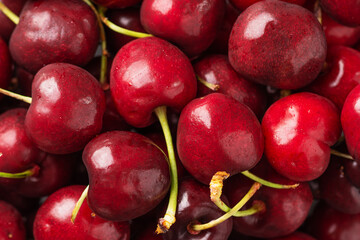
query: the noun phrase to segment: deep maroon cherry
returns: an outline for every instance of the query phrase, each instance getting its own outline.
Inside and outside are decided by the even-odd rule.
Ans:
[[[352,89],[360,83],[360,52],[354,49],[348,47],[342,46],[330,46],[327,57],[327,65],[324,73],[317,78],[308,88],[311,91],[326,97],[336,104],[339,109],[341,109],[347,96]]]
[[[71,215],[77,201],[85,187],[86,186],[70,186],[61,189],[49,196],[47,199],[37,212],[33,227],[34,237],[38,240],[50,240],[76,239],[99,240],[112,240],[116,239],[121,240],[129,240],[130,238],[129,224],[126,222],[113,222],[107,221],[95,215],[91,210],[86,202],[83,203],[73,224],[71,221]]]
[[[229,59],[231,64],[238,73],[247,79],[263,84],[283,89],[296,89],[306,85],[313,81],[322,69],[326,55],[326,42],[325,35],[319,22],[311,12],[297,5],[280,1],[266,0],[254,4],[241,13],[234,25],[229,41]]]
[[[16,25],[4,14],[0,11],[0,37],[7,41],[9,40],[12,33]],[[21,11],[26,1],[27,0],[1,0],[1,2],[15,14],[18,15]]]
[[[172,227],[164,236],[164,240],[227,240],[231,232],[233,223],[231,218],[214,227],[198,232],[200,233],[193,234],[189,232],[189,225],[194,223],[201,224],[207,223],[222,216],[224,213],[209,199],[210,192],[208,187],[199,183],[190,177],[182,181],[179,186],[178,209],[176,214],[177,222]]]
[[[232,4],[238,8],[240,10],[244,10],[248,7],[255,3],[261,1],[259,0],[230,0]],[[307,1],[305,0],[283,0],[283,1],[295,4],[302,5]]]
[[[274,238],[268,239],[271,240],[316,240],[316,239],[309,235],[301,232],[295,232],[291,234],[283,237]]]
[[[139,134],[130,132],[112,131],[100,135],[88,143],[83,152],[83,160],[89,173],[89,185],[88,200],[90,208],[98,215],[103,218],[115,221],[126,221],[141,216],[157,206],[167,193],[170,185],[169,167],[165,155],[155,145],[151,140]]]
[[[0,88],[8,89],[7,88],[10,82],[10,80],[12,69],[12,63],[8,47],[4,40],[0,37]],[[1,98],[3,96],[1,95],[0,95]]]
[[[321,6],[323,10],[336,20],[343,24],[350,26],[360,26],[360,4],[358,0],[320,0]]]
[[[16,63],[35,74],[39,69],[48,64],[58,62],[65,62],[77,65],[84,65],[92,59],[98,44],[99,38],[99,33],[97,19],[94,13],[87,4],[80,0],[66,0],[62,1],[52,0],[38,0],[34,1],[28,1],[25,5],[21,13],[19,23],[14,30],[10,40],[10,51],[12,56]]]
[[[300,185],[294,189],[276,189],[263,186],[255,194],[242,210],[248,209],[254,201],[259,201],[265,203],[265,210],[250,216],[233,218],[234,226],[234,230],[246,235],[263,238],[267,238],[283,236],[291,233],[297,229],[305,220],[309,212],[313,198],[309,185],[306,183],[300,183]],[[253,183],[252,181],[240,174],[232,177],[225,182],[225,188],[224,192],[232,206],[238,202],[245,194]],[[273,182],[284,184],[293,184],[294,182],[279,175],[263,160],[251,171],[258,176]]]
[[[191,175],[204,184],[209,184],[212,177],[217,171],[225,171],[233,175],[249,169],[255,166],[260,159],[263,153],[264,142],[260,124],[255,115],[247,106],[226,95],[218,93],[213,93],[202,98],[193,100],[185,107],[181,113],[178,125],[177,140],[177,148],[180,159],[185,167]]]
[[[27,239],[26,238],[26,234],[25,227],[23,222],[22,217],[18,211],[11,205],[10,204],[3,201],[0,201],[0,239],[23,240]]]
[[[342,125],[347,147],[349,152],[354,159],[359,160],[360,158],[360,132],[358,128],[354,126],[357,126],[360,120],[360,86],[356,86],[350,93],[347,97],[343,106],[341,114],[341,123]]]
[[[308,181],[317,178],[324,172],[328,165],[330,157],[330,146],[336,143],[341,133],[341,128],[339,112],[333,103],[329,100],[321,96],[312,93],[302,92],[285,97],[279,100],[269,107],[264,116],[262,123],[262,128],[265,139],[265,154],[269,161],[276,171],[290,179],[297,181]]]
[[[105,7],[110,8],[124,8],[135,5],[141,1],[142,0],[94,0],[94,2]]]
[[[25,123],[26,130],[32,141],[43,151],[55,154],[65,154],[75,152],[81,150],[95,135],[99,133],[102,127],[102,120],[105,109],[105,95],[98,81],[88,72],[76,66],[65,63],[54,63],[46,66],[37,73],[34,78],[32,88],[32,101],[26,116]]]
[[[259,85],[244,79],[233,69],[225,55],[209,55],[200,60],[194,65],[195,73],[203,80],[214,85],[218,85],[218,90],[214,91],[202,84],[198,84],[198,97],[204,96],[210,93],[217,92],[233,97],[236,100],[246,105],[260,118],[265,111],[266,103],[266,89]]]
[[[344,161],[344,172],[346,176],[351,183],[351,184],[360,189],[360,164],[359,160],[355,160],[351,161],[352,160],[346,160],[348,161]]]
[[[225,2],[221,0],[169,0],[165,2],[161,0],[144,0],[141,6],[141,10],[140,14],[141,22],[144,27],[149,33],[174,43],[180,47],[188,56],[193,57],[198,55],[209,47],[215,38],[217,30],[222,22],[225,10]]]
[[[180,50],[171,44],[158,38],[151,37],[132,41],[119,50],[114,59],[111,71],[110,88],[115,104],[121,116],[123,116],[128,123],[136,127],[143,127],[148,126],[153,123],[155,119],[152,113],[156,107],[163,106],[168,106],[179,111],[196,95],[196,87],[197,83],[193,69],[189,60]]]

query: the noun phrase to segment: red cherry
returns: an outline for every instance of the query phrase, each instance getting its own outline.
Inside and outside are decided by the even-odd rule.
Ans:
[[[324,172],[328,165],[330,157],[330,147],[337,142],[341,132],[341,127],[339,113],[334,104],[327,99],[318,95],[312,93],[302,92],[285,97],[279,100],[269,107],[264,116],[262,123],[262,128],[265,139],[265,154],[269,161],[276,171],[290,179],[297,181],[308,181],[317,178]]]
[[[0,37],[0,88],[2,88],[7,89],[10,82],[10,79],[12,71],[12,63],[11,58],[8,47],[4,40]],[[0,95],[1,98],[3,96],[1,95]]]
[[[16,24],[9,19],[4,13],[0,11],[0,37],[4,39],[4,40],[8,42],[13,31],[16,25]],[[1,2],[15,14],[18,15],[21,11],[26,1],[27,0],[1,0]]]
[[[27,239],[26,238],[26,234],[25,227],[23,222],[22,217],[18,211],[11,205],[3,201],[0,201],[0,239],[23,240]]]
[[[257,2],[262,1],[260,0],[230,0],[232,4],[238,8],[240,10],[244,10],[248,7]],[[283,0],[283,1],[295,4],[302,5],[307,1],[305,0]]]
[[[343,24],[350,26],[360,26],[360,5],[358,0],[320,0],[321,6],[323,10],[336,20]]]
[[[316,239],[309,235],[301,232],[295,232],[287,236],[275,238],[268,239],[271,240],[316,240]]]

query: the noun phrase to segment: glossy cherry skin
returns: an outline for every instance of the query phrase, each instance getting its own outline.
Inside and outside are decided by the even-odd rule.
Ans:
[[[49,196],[37,212],[33,227],[34,237],[38,240],[46,240],[50,239],[55,240],[61,240],[65,239],[74,240],[78,239],[97,240],[130,240],[130,230],[129,223],[125,222],[113,222],[105,220],[94,214],[89,207],[86,201],[84,201],[73,224],[71,221],[71,215],[77,201],[85,188],[85,186],[74,185],[61,189]]]
[[[48,64],[35,75],[32,86],[32,102],[26,116],[25,123],[26,131],[33,142],[43,151],[55,154],[67,154],[81,150],[95,135],[99,133],[102,127],[102,120],[105,109],[105,95],[98,81],[88,72],[74,65],[63,63]]]
[[[327,15],[325,12],[322,12],[322,23],[326,38],[328,45],[339,45],[352,46],[357,43],[360,39],[360,27],[350,27],[340,24]]]
[[[244,79],[233,69],[225,55],[208,55],[200,60],[194,65],[195,73],[202,79],[209,83],[220,86],[216,92],[212,90],[200,83],[198,85],[198,98],[214,92],[221,93],[232,97],[236,100],[246,105],[260,118],[264,114],[266,105],[266,92],[264,87]]]
[[[275,238],[268,239],[271,240],[316,240],[316,239],[309,235],[301,232],[295,232],[287,236]]]
[[[244,10],[248,7],[255,3],[261,1],[259,0],[231,0],[231,3],[235,6],[240,10]],[[291,3],[295,4],[302,5],[307,1],[305,0],[284,0],[282,1]]]
[[[103,218],[115,221],[125,221],[130,220],[145,214],[157,206],[166,195],[170,185],[169,167],[165,155],[153,144],[151,140],[137,133],[117,131],[112,131],[100,135],[92,140],[85,148],[83,154],[83,160],[89,175],[89,186],[88,200],[90,208],[98,215]]]
[[[142,0],[94,0],[94,2],[107,8],[124,8],[129,7],[135,5],[141,1]]]
[[[339,22],[346,25],[351,26],[360,26],[360,5],[358,0],[320,0],[320,3],[323,10],[330,16]]]
[[[188,58],[177,48],[171,44],[161,39],[154,37],[149,37],[135,40],[122,47],[115,57],[112,66],[110,80],[110,89],[116,106],[121,116],[131,125],[135,127],[145,127],[150,125],[154,122],[155,118],[152,113],[155,108],[161,106],[168,106],[179,111],[191,100],[196,96],[197,82],[192,66]]]
[[[202,98],[193,100],[185,107],[181,113],[178,125],[177,140],[177,148],[180,159],[189,173],[199,181],[205,184],[209,184],[212,177],[217,171],[225,171],[232,175],[250,169],[255,166],[260,159],[263,153],[264,142],[260,124],[255,115],[247,106],[239,102],[228,96],[218,93],[213,93]]]
[[[3,201],[0,201],[0,216],[1,214],[0,223],[0,239],[23,240],[27,239],[26,238],[26,234],[25,227],[23,222],[22,217],[18,211],[11,205],[10,204]]]
[[[279,1],[268,0],[256,3],[242,12],[235,23],[230,36],[229,43],[229,59],[231,64],[238,73],[247,79],[255,82],[274,87],[284,89],[296,89],[305,86],[315,79],[320,72],[325,61],[327,44],[326,43],[325,35],[319,22],[311,12],[297,5]]]
[[[164,236],[164,240],[227,240],[232,230],[233,222],[231,218],[214,227],[207,230],[201,231],[197,234],[191,234],[188,230],[188,225],[195,222],[202,224],[207,223],[224,215],[224,213],[209,199],[210,192],[208,186],[199,183],[190,177],[182,181],[179,186],[178,206],[176,216],[177,221]],[[225,198],[224,201],[228,202]]]
[[[15,28],[16,24],[12,22],[9,18],[0,11],[0,37],[7,41],[10,39],[11,34]],[[6,6],[14,13],[17,15],[19,15],[26,1],[27,0],[1,0],[2,3]]]
[[[360,52],[356,50],[349,47],[341,46],[330,46],[327,57],[327,66],[324,73],[317,78],[307,89],[311,91],[326,97],[336,104],[337,108],[341,109],[347,96],[353,88],[357,86],[360,82]]]
[[[10,52],[15,62],[29,71],[35,73],[44,66],[51,63],[61,62],[65,62],[77,65],[84,65],[92,59],[98,45],[99,37],[98,23],[94,13],[85,2],[77,0],[66,0],[62,1],[52,0],[37,0],[35,1],[28,1],[25,5],[21,14],[19,23],[14,30],[10,40]]]
[[[359,160],[360,158],[360,133],[359,129],[355,127],[360,119],[360,112],[359,108],[360,100],[360,86],[356,86],[350,93],[347,97],[343,106],[341,114],[341,122],[346,142],[347,147],[349,152],[354,159]]]
[[[284,176],[295,181],[310,181],[320,176],[326,169],[328,165],[330,157],[330,146],[336,143],[341,133],[341,128],[339,112],[333,103],[324,97],[312,93],[302,92],[285,97],[279,100],[269,107],[264,116],[262,123],[262,128],[265,139],[265,154],[269,162],[275,170]]]
[[[207,49],[215,38],[218,29],[223,20],[225,9],[225,4],[224,0],[170,0],[166,1],[158,0],[143,0],[141,7],[140,16],[141,22],[144,27],[149,33],[174,43],[182,49],[188,56],[193,57],[198,55]]]
[[[4,40],[0,37],[0,88],[7,89],[8,86],[10,82],[10,79],[12,71],[12,63],[8,47]],[[2,97],[2,93],[0,96],[1,97]]]
[[[331,208],[324,204],[322,204],[316,208],[315,213],[311,217],[308,225],[310,229],[311,234],[318,240],[358,240],[359,236],[360,228],[360,214],[347,214],[339,212]]]
[[[233,218],[234,226],[234,230],[246,235],[262,238],[268,238],[284,236],[293,232],[300,227],[305,220],[309,212],[313,199],[313,197],[308,183],[301,183],[296,189],[276,189],[262,186],[242,209],[243,210],[250,208],[255,200],[265,203],[265,210],[250,216]],[[234,206],[249,190],[253,182],[241,174],[237,174],[224,182],[224,194],[229,198],[230,206]],[[278,174],[263,160],[252,170],[253,173],[262,178],[270,181],[282,184],[294,184],[295,182],[283,177]]]
[[[0,117],[0,172],[16,173],[21,172],[33,168],[36,164],[40,155],[40,151],[32,142],[28,137],[26,133],[24,123],[27,110],[23,108],[16,108],[7,111],[1,114]]]

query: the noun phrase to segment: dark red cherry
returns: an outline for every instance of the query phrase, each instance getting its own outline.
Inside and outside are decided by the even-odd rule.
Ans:
[[[360,39],[360,27],[350,27],[340,24],[327,15],[325,12],[322,12],[322,23],[326,38],[328,45],[339,45],[352,46],[357,43]]]
[[[245,10],[248,7],[255,3],[261,1],[259,0],[230,0],[233,5],[237,7],[237,8],[241,10]],[[295,4],[302,5],[307,1],[305,0],[283,0],[283,1]]]
[[[360,83],[360,52],[356,50],[349,47],[341,46],[330,46],[327,57],[327,66],[324,74],[321,75],[307,88],[311,91],[326,97],[336,104],[339,109],[342,109],[345,100],[350,91]]]
[[[360,4],[358,0],[320,0],[321,6],[323,10],[336,20],[341,23],[350,26],[360,26]]]
[[[26,234],[25,227],[23,222],[22,217],[18,211],[11,205],[10,204],[3,201],[0,201],[0,239],[4,239],[5,240],[9,239],[14,240],[26,240]]]
[[[34,237],[38,240],[59,240],[68,239],[105,240],[111,240],[115,239],[120,240],[129,240],[130,238],[129,224],[126,222],[113,222],[107,221],[95,215],[89,207],[86,201],[82,204],[74,223],[71,222],[71,215],[77,201],[85,188],[85,186],[80,186],[76,185],[63,188],[49,196],[37,212],[33,227]]]
[[[115,57],[112,65],[110,81],[110,89],[116,106],[121,116],[131,125],[137,127],[144,127],[148,126],[154,122],[155,118],[152,113],[154,109],[160,106],[168,106],[179,111],[196,95],[196,78],[191,64],[188,58],[177,48],[171,44],[161,39],[154,37],[149,37],[132,41],[119,50]]]
[[[161,0],[143,0],[141,7],[140,16],[141,22],[147,32],[176,44],[189,56],[193,57],[198,55],[209,47],[216,36],[216,33],[222,22],[225,10],[225,2],[222,0],[169,0],[165,2]]]
[[[7,89],[9,84],[10,84],[10,79],[12,71],[12,63],[8,47],[4,40],[0,37],[0,88]],[[1,98],[3,96],[1,95],[0,95]]]
[[[0,187],[0,200],[4,201],[14,206],[20,213],[25,214],[29,213],[33,211],[38,208],[39,203],[39,199],[35,198],[31,198],[25,197],[14,191],[8,190],[9,189],[4,189]]]
[[[52,0],[37,0],[35,1],[28,1],[25,5],[21,13],[19,23],[14,30],[10,40],[10,52],[15,62],[29,71],[35,73],[44,66],[51,63],[61,62],[65,62],[77,65],[84,65],[91,60],[98,45],[99,37],[98,23],[95,14],[85,2],[78,0],[66,0],[62,1]]]
[[[202,84],[198,84],[198,98],[214,92],[218,92],[232,97],[236,100],[246,105],[260,118],[265,111],[266,103],[266,89],[259,85],[244,79],[233,69],[225,55],[209,55],[200,60],[194,65],[195,73],[203,80],[207,82],[219,86],[218,90],[214,91]]]
[[[188,231],[188,226],[193,223],[202,224],[207,223],[220,217],[225,214],[210,200],[210,192],[208,186],[203,185],[191,178],[187,178],[180,182],[179,186],[178,207],[176,215],[176,222],[164,236],[164,240],[227,240],[231,232],[233,223],[231,218],[212,228],[201,231],[197,234],[193,234]]]
[[[359,160],[344,160],[343,165],[344,163],[344,172],[346,176],[351,183],[351,184],[360,189],[360,164]]]
[[[0,11],[0,37],[7,41],[10,39],[11,34],[15,28],[16,24],[10,20],[7,16]],[[14,14],[19,15],[26,1],[27,0],[1,0],[2,3],[11,10]]]
[[[266,0],[254,4],[241,13],[234,25],[229,41],[229,59],[231,64],[238,73],[249,80],[274,87],[284,89],[296,89],[304,86],[313,81],[322,69],[326,55],[326,42],[325,35],[320,24],[314,15],[309,11],[297,5],[280,1]]]
[[[295,232],[291,234],[283,237],[274,238],[268,239],[271,240],[316,240],[316,239],[309,235],[301,232]]]
[[[105,109],[105,95],[98,81],[88,72],[76,66],[65,63],[54,63],[46,66],[37,73],[34,78],[32,88],[32,102],[26,116],[25,122],[26,130],[32,141],[43,151],[55,154],[67,154],[81,150],[95,135],[99,133],[102,127],[102,120]]]
[[[91,208],[96,214],[103,218],[115,221],[126,221],[141,216],[157,206],[166,195],[170,185],[169,167],[165,155],[154,144],[151,140],[139,134],[130,132],[112,131],[100,135],[88,143],[83,152],[83,160],[88,171],[89,177],[89,184],[88,201]]]
[[[302,92],[285,97],[279,100],[270,106],[266,112],[262,121],[262,128],[265,139],[265,154],[271,164],[277,172],[290,179],[297,181],[307,181],[312,180],[320,176],[326,169],[328,165],[330,157],[330,146],[336,143],[341,133],[341,128],[339,112],[333,103],[324,97],[312,93]]]
[[[356,127],[360,120],[360,86],[356,86],[350,93],[347,97],[343,106],[341,114],[341,123],[342,125],[347,147],[349,152],[354,159],[359,160],[360,158],[360,133],[359,128]]]
[[[300,227],[305,220],[309,212],[313,198],[309,185],[306,183],[300,183],[300,185],[294,189],[276,189],[263,186],[255,194],[247,204],[241,210],[245,210],[251,207],[254,201],[264,202],[265,206],[265,210],[250,216],[233,218],[234,226],[234,230],[246,235],[263,238],[280,237],[291,233]],[[241,174],[231,177],[225,183],[225,187],[224,194],[227,196],[231,206],[235,205],[247,192],[253,182]],[[251,171],[258,176],[269,181],[287,185],[296,183],[277,174],[265,161],[262,161]]]
[[[250,169],[255,166],[260,159],[263,153],[264,142],[260,124],[255,115],[247,106],[239,102],[228,96],[218,93],[214,93],[192,101],[185,107],[181,113],[178,125],[177,140],[177,148],[180,159],[185,167],[191,175],[204,184],[209,184],[212,177],[217,171],[225,171],[232,175]]]
[[[92,1],[102,6],[109,8],[124,8],[135,5],[141,1],[142,0],[94,0]]]

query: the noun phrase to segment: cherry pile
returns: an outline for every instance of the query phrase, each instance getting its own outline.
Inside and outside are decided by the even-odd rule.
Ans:
[[[360,240],[360,128],[356,127],[360,120],[360,2],[355,0],[66,0],[0,0],[0,240],[55,240],[72,239],[81,240],[236,240],[240,239],[297,240]]]

